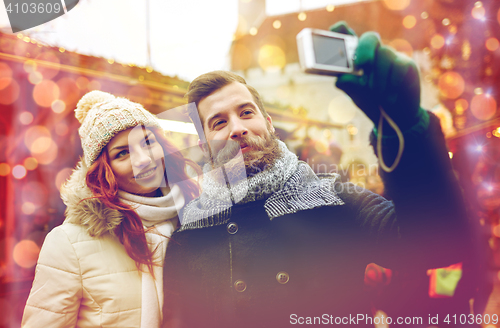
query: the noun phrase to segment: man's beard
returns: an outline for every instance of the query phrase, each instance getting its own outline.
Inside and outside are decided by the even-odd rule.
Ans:
[[[216,154],[211,154],[215,157],[212,161],[213,169],[223,167],[230,180],[239,179],[236,177],[244,178],[253,176],[273,166],[276,161],[282,154],[276,135],[270,131],[263,137],[259,136],[249,137],[244,137],[237,141],[229,140],[225,142],[225,146]],[[252,149],[244,153],[239,152],[243,143]]]

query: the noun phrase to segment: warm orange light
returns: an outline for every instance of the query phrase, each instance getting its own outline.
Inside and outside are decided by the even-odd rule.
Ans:
[[[38,163],[36,159],[32,157],[29,157],[24,160],[24,165],[27,170],[34,170],[38,167]]]
[[[480,6],[474,6],[474,7],[471,12],[472,17],[476,19],[484,19],[485,15],[485,9],[482,5]]]
[[[4,78],[0,83],[0,85],[4,84],[4,88],[0,88],[0,104],[7,105],[9,105],[13,103],[18,99],[20,92],[20,88],[18,83],[13,79]]]
[[[258,57],[258,61],[261,68],[265,70],[272,69],[280,69],[285,66],[286,62],[285,54],[282,49],[278,46],[270,44],[265,44],[260,48]]]
[[[16,264],[24,268],[30,268],[36,265],[40,249],[36,243],[30,240],[23,240],[15,245],[13,252],[13,258]]]
[[[402,10],[408,7],[410,3],[410,0],[384,0],[384,4],[386,5],[388,9],[393,10]]]
[[[52,139],[50,139],[50,141],[49,146],[45,152],[41,153],[32,153],[32,156],[37,160],[39,164],[46,165],[50,164],[51,163],[57,158],[58,152],[58,147]]]
[[[493,37],[487,39],[485,44],[487,49],[490,51],[494,51],[498,49],[500,45],[499,40]]]
[[[298,19],[301,21],[305,21],[307,17],[306,13],[305,12],[301,12],[300,14],[299,12]]]
[[[38,138],[32,143],[32,144],[30,148],[31,153],[35,154],[39,154],[43,153],[48,150],[51,144],[52,140],[50,137],[47,137],[43,136]]]
[[[64,77],[56,81],[60,91],[60,95],[59,99],[61,99],[66,105],[71,106],[76,106],[76,104],[81,97],[80,91],[76,81],[73,79],[68,77]]]
[[[445,41],[444,37],[439,34],[435,34],[431,39],[430,43],[433,48],[438,49],[442,48],[444,46],[445,42]]]
[[[50,80],[44,80],[35,86],[33,90],[33,97],[35,101],[39,106],[44,107],[50,107],[53,101],[59,98],[60,93],[59,88],[56,83]]]
[[[459,99],[455,101],[455,110],[457,115],[461,115],[467,110],[469,105],[466,99]]]
[[[408,29],[409,29],[413,28],[416,24],[417,20],[416,19],[413,15],[407,15],[403,20],[403,26]]]
[[[32,214],[35,212],[36,208],[34,204],[30,202],[24,202],[21,208],[22,212],[27,215],[31,215]]]
[[[86,77],[81,76],[76,79],[76,83],[77,87],[81,90],[85,90],[87,88],[89,81]]]
[[[472,99],[470,107],[473,115],[477,118],[481,120],[488,120],[492,118],[495,114],[497,109],[497,105],[495,99],[491,96],[487,94],[478,94],[480,95],[475,95]]]
[[[494,236],[498,238],[500,238],[500,224],[498,225],[497,225],[494,227],[493,227],[492,231]]]
[[[25,112],[27,111],[23,112],[19,115],[19,119],[22,125],[28,125],[32,123],[33,119],[33,115],[29,112]]]
[[[0,90],[1,90],[8,86],[10,83],[12,79],[12,70],[6,63],[2,62],[0,62]]]
[[[273,26],[275,29],[279,29],[282,25],[280,20],[276,20],[273,22]]]
[[[455,72],[446,72],[439,78],[438,85],[439,90],[441,95],[446,98],[450,99],[454,99],[458,97],[463,93],[465,86],[465,82],[461,75]]]
[[[407,40],[403,39],[395,39],[388,43],[388,45],[392,47],[397,51],[405,54],[410,57],[412,56],[413,52],[413,48],[409,42]]]
[[[55,180],[55,184],[58,190],[60,190],[61,185],[69,178],[72,172],[72,168],[64,168],[57,173]]]
[[[51,136],[50,132],[46,127],[38,125],[35,125],[26,130],[24,137],[24,142],[27,148],[30,149],[35,141],[36,140],[41,137],[46,137],[50,138]]]
[[[16,165],[12,170],[12,175],[17,179],[21,179],[25,177],[27,173],[27,171],[25,167],[21,165]]]
[[[335,8],[336,7],[332,4],[330,4],[326,6],[326,10],[329,12],[333,12]]]
[[[37,67],[37,65],[35,61],[31,60],[26,60],[23,65],[24,70],[28,73],[32,73],[32,72],[36,71]]]
[[[58,99],[52,102],[51,107],[52,111],[56,113],[60,113],[64,112],[66,108],[66,104],[62,100]]]
[[[41,73],[36,71],[33,71],[35,72],[31,72],[28,76],[28,79],[30,83],[35,85],[38,84],[43,81],[43,77]]]
[[[10,171],[10,166],[6,163],[0,163],[0,176],[6,176],[10,173],[11,169]]]

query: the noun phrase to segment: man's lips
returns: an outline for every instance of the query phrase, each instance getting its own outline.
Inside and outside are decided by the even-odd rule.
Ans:
[[[246,144],[241,144],[240,146],[242,154],[243,153],[245,153],[249,151],[250,149],[251,151],[251,147]]]

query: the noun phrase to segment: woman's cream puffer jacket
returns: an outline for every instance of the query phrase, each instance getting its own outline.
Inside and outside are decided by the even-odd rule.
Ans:
[[[61,189],[61,196],[67,207],[64,224],[53,229],[47,236],[41,249],[36,269],[35,278],[24,312],[22,323],[22,328],[113,327],[141,327],[141,273],[137,269],[135,262],[128,256],[123,246],[113,233],[114,228],[120,223],[123,217],[118,211],[109,209],[96,199],[85,199],[93,195],[85,183],[85,176],[87,169],[80,164],[75,170],[69,180]]]

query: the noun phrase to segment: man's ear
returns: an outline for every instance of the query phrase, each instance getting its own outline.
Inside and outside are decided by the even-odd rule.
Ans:
[[[208,146],[209,148],[208,143],[203,143],[199,138],[198,140],[198,145],[201,150],[206,158],[210,158],[210,157]]]
[[[272,132],[273,134],[275,131],[275,129],[273,125],[272,124],[272,118],[268,115],[266,119],[268,122],[270,129]]]

